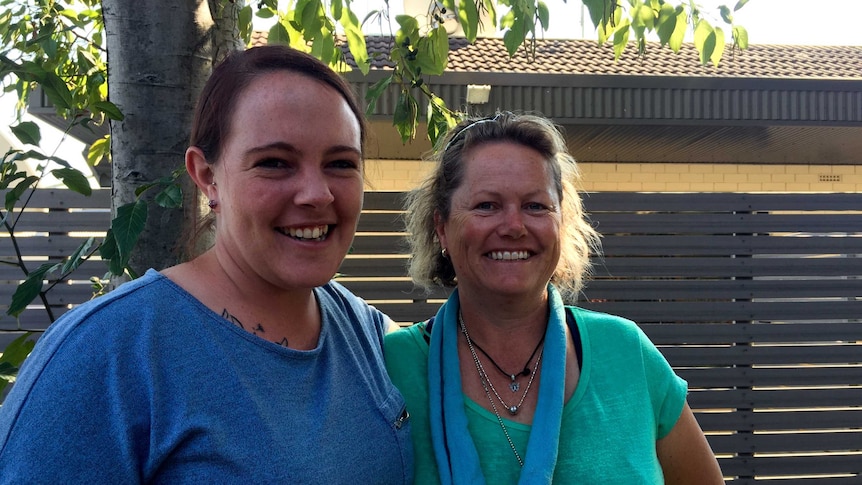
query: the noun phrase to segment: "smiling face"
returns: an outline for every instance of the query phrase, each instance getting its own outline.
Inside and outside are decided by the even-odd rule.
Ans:
[[[309,288],[325,284],[336,272],[352,241],[362,204],[363,186],[360,128],[358,121],[343,98],[332,88],[308,77],[287,71],[276,71],[260,75],[242,93],[237,102],[219,160],[212,166],[214,186],[206,187],[209,198],[218,201],[215,249],[223,267],[247,279],[259,278],[267,283],[283,289]]]
[[[543,295],[547,284],[554,272],[560,256],[560,203],[547,162],[539,152],[525,146],[510,142],[492,142],[475,147],[464,156],[464,182],[453,192],[449,220],[437,220],[437,234],[442,246],[447,249],[457,276],[459,291],[474,296],[506,295],[511,297]]]

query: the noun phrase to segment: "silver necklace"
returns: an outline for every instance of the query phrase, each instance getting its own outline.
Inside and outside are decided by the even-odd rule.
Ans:
[[[530,378],[524,392],[516,405],[508,405],[499,394],[490,380],[481,363],[475,350],[474,344],[468,333],[461,314],[459,311],[459,322],[462,332],[465,336],[467,343],[473,357],[484,386],[485,382],[504,408],[513,416],[517,414],[531,388],[534,379],[539,367],[543,353],[543,349],[539,354],[534,369],[531,373]]]
[[[521,468],[525,465],[522,458],[511,438],[493,399],[489,390],[488,385],[487,377],[478,358],[478,356],[474,350],[459,312],[459,323],[462,331],[467,338],[468,345],[470,349],[472,357],[480,377],[483,389],[507,441]]]

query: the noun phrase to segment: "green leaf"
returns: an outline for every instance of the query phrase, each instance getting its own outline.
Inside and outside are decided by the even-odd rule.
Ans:
[[[743,7],[744,5],[748,3],[748,0],[738,0],[733,10],[736,11],[737,11]]]
[[[58,43],[52,37],[46,37],[41,39],[39,43],[46,57],[50,59],[56,59],[58,56]]]
[[[416,63],[422,73],[433,75],[442,75],[447,65],[449,48],[448,35],[444,27],[441,25],[435,29],[431,30],[426,37],[420,38],[416,46]]]
[[[144,229],[147,218],[148,208],[146,201],[139,199],[137,201],[125,204],[118,208],[116,217],[112,220],[111,227],[117,250],[123,267],[127,266],[130,255]]]
[[[41,82],[42,87],[45,94],[56,107],[62,109],[73,109],[74,105],[72,94],[65,82],[52,72],[46,72]]]
[[[25,152],[19,152],[15,154],[12,158],[15,160],[48,160],[52,158],[45,155],[40,152],[33,150],[29,150]]]
[[[733,23],[733,17],[731,12],[729,8],[725,5],[721,5],[719,8],[721,17],[726,23],[731,24]]]
[[[10,129],[19,141],[25,144],[35,145],[39,145],[41,138],[40,127],[34,122],[26,121],[14,126],[10,126]]]
[[[51,170],[51,174],[59,180],[62,181],[65,186],[71,190],[86,196],[90,196],[92,194],[92,190],[87,179],[82,172],[73,168],[63,168],[59,169]]]
[[[34,187],[37,182],[38,182],[39,178],[35,176],[28,176],[22,180],[13,188],[5,193],[5,208],[7,211],[11,211],[16,203],[19,201],[24,192]]]
[[[110,228],[107,232],[102,244],[99,248],[99,252],[102,259],[108,263],[111,274],[118,276],[124,274],[125,264],[121,260],[115,237],[112,230]]]
[[[613,42],[614,48],[615,60],[618,60],[621,56],[628,42],[630,34],[630,25],[627,19],[620,25],[619,25],[614,33],[614,38]]]
[[[368,103],[366,110],[366,115],[369,116],[373,113],[376,106],[376,102],[391,84],[394,76],[390,75],[377,82],[369,88],[366,94],[365,99]]]
[[[13,381],[18,372],[20,366],[29,355],[36,344],[31,338],[33,334],[28,332],[13,340],[5,349],[0,357],[0,394],[9,383]]]
[[[734,43],[739,49],[747,49],[749,45],[749,39],[747,30],[741,26],[734,26],[732,32]]]
[[[321,32],[318,34],[313,36],[313,40],[311,48],[311,54],[330,66],[338,60],[340,60],[341,50],[335,47],[335,37],[330,32]]]
[[[89,71],[98,68],[99,62],[92,53],[86,50],[79,48],[77,52],[78,66],[84,71]]]
[[[710,60],[714,66],[718,66],[724,51],[725,47],[725,36],[723,30],[717,27],[714,30],[714,49],[710,56]]]
[[[252,21],[253,13],[250,5],[245,5],[238,13],[237,22],[240,33],[240,37],[247,42],[250,40],[250,36],[252,25]]]
[[[402,90],[397,101],[394,113],[393,122],[404,143],[415,137],[417,118],[418,106],[417,102],[410,92],[406,90]]]
[[[256,16],[262,19],[267,19],[271,18],[275,16],[275,12],[271,9],[266,7],[262,8],[257,11]],[[244,8],[249,8],[249,12],[250,10],[250,6],[245,6]]]
[[[542,29],[546,30],[548,29],[550,14],[548,7],[543,1],[539,0],[537,3],[537,15]]]
[[[407,39],[413,40],[414,36],[418,35],[419,25],[417,19],[411,16],[405,15],[396,15],[396,21],[399,25],[399,31],[396,35],[396,43],[400,45]]]
[[[508,54],[512,56],[516,53],[518,49],[523,43],[526,38],[525,30],[521,26],[523,20],[516,20],[512,28],[505,32],[503,38]]]
[[[662,46],[668,44],[675,30],[677,22],[677,15],[674,7],[668,4],[663,4],[659,12],[659,17],[657,21],[657,33]]]
[[[36,270],[30,273],[24,282],[18,285],[12,297],[12,300],[7,309],[7,314],[14,317],[18,317],[35,298],[39,296],[43,286],[43,282],[46,274],[52,272],[61,267],[61,263],[45,263]]]
[[[492,32],[496,30],[497,24],[497,17],[495,4],[495,0],[483,0],[484,6],[487,13],[487,17],[490,21],[490,29],[485,29],[486,32],[490,31]]]
[[[703,65],[706,65],[712,55],[715,48],[715,35],[712,28],[706,20],[700,20],[696,26],[694,34],[694,44],[700,55],[700,60]]]
[[[686,16],[682,11],[681,7],[676,9],[676,25],[673,32],[668,42],[669,47],[675,52],[679,52],[680,49],[683,43],[688,26]]]
[[[97,165],[104,159],[110,157],[110,135],[106,135],[92,143],[89,148],[87,154],[87,164],[92,167]]]
[[[61,274],[68,275],[77,269],[83,261],[84,262],[89,257],[90,249],[93,245],[96,238],[90,237],[79,246],[65,261],[61,269]]]
[[[320,0],[301,0],[297,3],[296,10],[298,15],[294,20],[299,20],[304,32],[304,39],[309,40],[322,31],[324,26],[321,19],[322,5]]]
[[[27,178],[26,172],[22,171],[17,171],[15,163],[10,163],[4,162],[2,166],[2,172],[0,172],[0,190],[5,190],[16,180]]]
[[[610,11],[609,13],[606,7],[606,0],[582,0],[583,3],[587,8],[590,14],[590,17],[594,27],[598,28],[608,22]]]
[[[72,168],[71,164],[67,161],[58,157],[54,156],[47,157],[47,159],[63,167],[68,168]]]
[[[29,355],[36,344],[31,338],[33,333],[27,332],[14,340],[7,345],[0,356],[0,362],[6,363],[16,367],[19,367]]]
[[[370,69],[370,64],[365,37],[361,29],[357,16],[349,9],[341,9],[340,22],[344,29],[348,42],[348,48],[352,55],[360,71],[366,76]]]
[[[155,196],[155,201],[159,206],[167,208],[178,208],[182,207],[183,198],[182,194],[182,190],[180,186],[176,184],[173,184],[166,187]]]
[[[334,18],[340,20],[344,14],[344,11],[349,9],[345,9],[342,0],[330,0],[330,10]]]
[[[271,44],[275,44],[288,45],[290,41],[289,35],[287,30],[280,22],[275,24],[270,28],[267,39],[267,43]]]
[[[478,35],[479,15],[477,7],[476,0],[459,0],[457,9],[459,20],[464,32],[465,36],[470,43],[474,43]]]
[[[632,11],[632,18],[631,23],[632,27],[636,32],[638,38],[643,37],[644,31],[650,31],[654,29],[656,20],[654,12],[650,6],[643,4],[638,4]]]
[[[450,128],[456,124],[446,107],[445,102],[442,98],[432,95],[429,100],[426,114],[427,118],[427,133],[432,146],[436,146],[438,141],[443,138]]]
[[[92,107],[98,111],[106,114],[107,117],[113,120],[122,121],[124,118],[124,116],[117,106],[112,103],[108,101],[99,101],[94,103],[93,103]]]

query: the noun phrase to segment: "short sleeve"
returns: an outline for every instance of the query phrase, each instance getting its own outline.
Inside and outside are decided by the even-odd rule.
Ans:
[[[647,380],[650,384],[649,389],[651,399],[657,425],[657,439],[661,439],[668,434],[676,423],[684,408],[688,388],[685,380],[678,376],[656,346],[652,343],[644,333],[640,331],[641,346]]]

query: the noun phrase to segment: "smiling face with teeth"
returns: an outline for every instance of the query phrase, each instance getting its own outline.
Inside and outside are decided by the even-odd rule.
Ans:
[[[449,219],[444,221],[437,216],[437,234],[442,247],[446,248],[457,276],[459,292],[490,301],[492,296],[542,296],[560,258],[560,203],[548,163],[539,152],[523,145],[507,141],[482,144],[470,150],[463,158],[464,173],[463,182],[452,194]]]
[[[212,165],[214,186],[208,187],[210,199],[218,199],[215,251],[221,264],[229,273],[269,284],[282,289],[306,289],[325,284],[336,272],[352,241],[362,204],[363,188],[362,160],[359,122],[339,93],[321,82],[297,73],[281,70],[261,75],[250,83],[239,97],[218,163]]]

